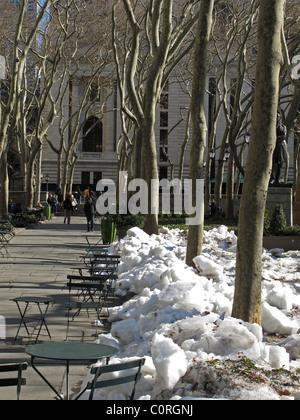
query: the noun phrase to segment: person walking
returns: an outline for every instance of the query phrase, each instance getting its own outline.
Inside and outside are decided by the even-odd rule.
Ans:
[[[215,217],[216,215],[217,208],[216,203],[214,199],[212,199],[211,202],[210,207],[210,211],[211,217]]]
[[[78,209],[77,208],[78,203],[74,195],[72,193],[71,197],[72,207],[72,213],[73,215],[73,211]]]
[[[52,214],[56,214],[57,212],[57,206],[58,202],[57,197],[55,194],[51,194],[53,195],[49,195],[48,203],[50,204],[51,208],[51,212]]]
[[[89,187],[88,187],[84,190],[83,195],[84,199],[84,203],[85,203],[87,202],[90,195],[89,191]]]
[[[91,198],[93,197],[88,197],[88,199],[84,206],[84,212],[87,219],[87,231],[94,231],[94,220],[96,211],[96,207],[93,199]]]
[[[66,223],[66,220],[68,224],[70,224],[71,218],[72,207],[72,203],[71,194],[68,194],[66,198],[63,202],[64,214],[64,223]]]

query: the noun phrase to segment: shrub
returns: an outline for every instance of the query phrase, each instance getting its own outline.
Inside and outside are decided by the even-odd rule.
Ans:
[[[270,224],[269,231],[270,229],[270,234],[275,236],[282,235],[287,226],[286,218],[284,212],[283,208],[281,204],[277,204],[274,209],[273,213],[270,220]]]
[[[287,226],[284,230],[282,234],[284,234],[286,236],[300,236],[300,225],[295,225],[297,226]]]
[[[267,210],[265,210],[264,219],[264,236],[270,236],[270,220],[269,211]]]
[[[133,227],[136,227],[143,228],[145,222],[145,218],[143,215],[139,214],[136,215],[128,213],[129,214],[122,214],[110,215],[110,216],[114,222],[117,228],[122,228],[127,230]]]

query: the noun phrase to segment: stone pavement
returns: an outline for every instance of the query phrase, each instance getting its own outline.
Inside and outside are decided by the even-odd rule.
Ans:
[[[68,331],[65,303],[68,299],[69,292],[66,286],[67,274],[79,274],[75,267],[82,264],[80,256],[84,254],[88,245],[86,239],[86,218],[78,216],[72,217],[71,224],[64,224],[62,216],[58,216],[49,221],[43,222],[28,229],[16,229],[16,235],[8,246],[10,257],[0,257],[0,314],[5,320],[5,339],[0,336],[0,363],[19,362],[28,362],[28,369],[23,373],[28,383],[22,387],[20,400],[53,400],[57,398],[54,393],[37,374],[30,365],[30,358],[25,352],[25,347],[35,342],[34,332],[29,339],[23,326],[21,329],[18,338],[14,340],[20,320],[16,303],[10,300],[22,296],[37,296],[48,297],[54,300],[54,304],[49,306],[46,320],[51,336],[51,341],[43,327],[38,342],[55,341],[76,341],[93,342],[97,335],[109,331],[109,326],[106,317],[106,310],[103,310],[102,328],[95,324],[96,316],[91,311],[89,317],[84,310],[71,323]],[[39,362],[40,369],[48,380],[63,394],[65,393],[65,363],[44,360]],[[88,366],[70,364],[70,392],[76,392],[88,371]],[[2,388],[0,400],[11,399],[16,399],[16,387]],[[29,314],[32,318],[29,323],[30,332],[34,330],[38,313],[37,305],[31,305]],[[100,227],[98,223],[94,232],[88,234],[96,237],[89,239],[96,244],[100,234]],[[113,298],[112,305],[118,304]]]

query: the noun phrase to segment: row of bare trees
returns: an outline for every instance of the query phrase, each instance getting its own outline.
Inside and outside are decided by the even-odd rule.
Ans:
[[[173,8],[180,7],[176,1],[151,1],[138,8],[138,2],[120,0],[115,7],[121,7],[127,17],[125,34],[119,46],[116,27],[117,13],[114,9],[114,49],[116,65],[118,71],[124,127],[128,128],[123,142],[126,158],[131,153],[135,164],[150,187],[151,180],[158,178],[156,148],[154,133],[155,112],[162,90],[170,75],[180,64],[182,59],[192,50],[193,58],[192,85],[190,114],[192,123],[192,136],[190,158],[190,178],[194,183],[192,194],[193,205],[196,204],[196,181],[204,177],[204,155],[206,146],[207,124],[204,109],[204,95],[209,63],[216,73],[215,107],[210,116],[212,121],[207,154],[213,145],[216,132],[216,125],[221,109],[225,115],[227,123],[221,144],[219,161],[222,161],[227,146],[231,152],[227,180],[227,215],[232,215],[232,205],[235,168],[244,176],[244,192],[242,196],[240,211],[235,298],[233,308],[233,316],[252,322],[261,322],[261,256],[264,214],[272,164],[272,156],[276,141],[276,112],[279,106],[284,112],[288,132],[297,131],[299,124],[299,81],[291,77],[290,55],[295,55],[299,50],[299,21],[292,16],[299,16],[299,5],[282,0],[239,2],[202,1],[198,8],[195,2],[186,2],[181,9],[180,19],[173,19]],[[203,219],[196,225],[189,226],[186,263],[193,266],[193,258],[202,252]],[[157,212],[151,214],[149,209],[146,226],[147,233],[157,233]],[[251,135],[246,171],[242,161],[244,142],[240,151],[241,139],[245,139],[249,131]],[[220,165],[217,171],[216,197],[220,200],[224,166]],[[299,158],[299,135],[295,145],[295,163]],[[299,183],[294,186],[296,207],[299,199]],[[213,27],[214,6],[220,13]],[[231,86],[227,86],[229,73],[233,73]],[[207,165],[207,180],[209,180],[209,165]],[[215,35],[210,43],[211,32]],[[130,129],[134,133],[129,137]],[[123,54],[118,53],[123,47]],[[297,207],[295,214],[297,220]]]
[[[18,7],[5,0],[0,3],[2,20],[0,52],[5,57],[6,79],[1,81],[0,138],[0,176],[1,180],[0,207],[1,214],[7,214],[8,201],[9,169],[17,163],[24,182],[23,189],[26,194],[24,207],[32,207],[39,200],[41,180],[41,163],[43,147],[50,147],[57,155],[57,185],[61,185],[64,195],[71,184],[77,157],[77,146],[82,140],[82,128],[87,118],[89,111],[96,99],[90,101],[90,94],[93,84],[100,85],[100,80],[104,91],[106,85],[111,86],[111,76],[107,68],[111,67],[110,52],[111,39],[106,25],[100,26],[100,22],[108,18],[109,2],[100,1],[101,15],[95,14],[92,4],[79,0],[67,0],[63,1],[47,0],[34,13],[29,11],[27,0],[20,1]],[[83,89],[78,93],[76,107],[72,107],[72,86],[78,81],[85,81]],[[58,123],[60,140],[58,145],[56,139],[49,138],[49,129],[56,119]],[[9,151],[13,151],[14,161],[10,162]],[[106,96],[111,95],[111,88],[107,90]],[[103,114],[104,104],[99,112]]]
[[[300,99],[299,80],[292,77],[290,58],[299,52],[299,6],[293,2],[281,0],[239,1],[203,1],[151,0],[143,2],[136,0],[87,1],[79,0],[45,0],[36,14],[30,15],[27,9],[28,1],[22,0],[19,4],[18,13],[9,16],[9,26],[2,25],[1,52],[6,58],[7,78],[2,84],[0,124],[0,176],[1,180],[0,207],[1,214],[7,213],[8,195],[8,149],[14,146],[19,154],[27,206],[33,205],[33,194],[40,184],[42,147],[50,147],[57,155],[57,184],[62,186],[63,194],[71,184],[77,158],[77,148],[82,139],[82,128],[94,103],[90,99],[91,85],[101,86],[103,93],[99,112],[100,118],[106,110],[107,99],[113,92],[116,78],[120,100],[120,116],[122,132],[117,145],[117,153],[120,170],[127,170],[132,178],[143,178],[150,187],[145,229],[149,234],[158,233],[158,190],[150,191],[158,177],[157,142],[155,136],[155,125],[157,110],[163,90],[171,77],[176,77],[191,97],[189,113],[191,138],[190,153],[190,177],[196,186],[196,180],[205,178],[209,186],[210,164],[204,165],[204,160],[209,163],[209,150],[214,147],[218,123],[221,113],[225,116],[226,125],[218,152],[220,163],[224,160],[225,149],[230,148],[227,182],[227,215],[231,215],[235,170],[245,177],[243,198],[241,203],[238,248],[235,316],[256,322],[260,321],[259,300],[252,306],[259,294],[260,262],[263,215],[269,179],[272,152],[275,146],[275,126],[276,110],[279,105],[284,113],[288,132],[299,129],[299,109]],[[194,257],[202,252],[203,217],[196,226],[189,226],[187,263],[192,266]],[[210,128],[207,140],[207,118],[204,111],[205,86],[208,74],[214,75],[214,91],[208,91],[213,105],[210,110]],[[295,215],[297,224],[299,213],[299,135],[295,139]],[[220,201],[224,166],[218,165],[216,175],[215,197]],[[59,145],[48,136],[49,128],[56,118],[60,136]],[[249,156],[246,167],[242,161],[245,135],[251,133]],[[0,3],[5,17],[13,7],[4,0]],[[182,148],[182,162],[188,140],[188,133]],[[246,260],[251,247],[253,259]],[[197,201],[193,187],[193,205]]]
[[[171,75],[175,73],[185,80],[185,91],[193,76],[188,65],[193,54],[195,24],[199,11],[199,2],[169,2],[167,8],[162,2],[149,2],[142,5],[138,2],[120,1],[90,3],[72,0],[64,2],[46,2],[38,16],[30,17],[26,14],[26,1],[21,2],[20,19],[14,23],[18,31],[7,30],[7,22],[13,21],[13,17],[7,15],[11,9],[2,2],[4,10],[3,36],[8,72],[7,86],[13,86],[11,75],[15,74],[14,67],[20,71],[24,62],[20,88],[22,94],[17,97],[14,90],[9,90],[1,121],[3,144],[11,144],[9,137],[14,140],[20,159],[28,205],[32,204],[35,190],[40,184],[40,164],[41,150],[45,141],[57,155],[57,183],[65,191],[68,185],[72,185],[72,176],[78,157],[76,152],[78,144],[82,141],[82,128],[93,103],[87,100],[93,82],[107,86],[106,99],[112,92],[112,63],[115,67],[121,99],[121,111],[122,131],[117,150],[121,169],[126,169],[135,177],[142,176],[141,171],[149,167],[148,180],[157,178],[156,142],[152,128],[161,92]],[[209,74],[215,75],[214,91],[209,91],[215,106],[210,109],[210,125],[205,170],[206,186],[210,187],[210,160],[208,154],[215,144],[217,124],[221,114],[225,115],[226,125],[219,148],[216,170],[215,197],[219,208],[222,195],[225,150],[230,148],[230,158],[228,162],[226,218],[233,217],[234,173],[244,174],[243,152],[251,121],[254,87],[251,83],[255,78],[256,41],[258,2],[223,2],[215,5],[212,33],[208,47],[207,67]],[[299,81],[292,78],[289,57],[297,54],[298,42],[297,20],[291,18],[297,15],[297,5],[290,4],[287,15],[283,43],[287,66],[282,66],[280,87],[282,91],[281,100],[289,134],[294,130],[299,104]],[[60,145],[48,137],[48,129],[54,119],[59,119]],[[68,96],[76,82],[81,83],[85,77],[84,89],[77,93],[76,108],[69,104]],[[157,230],[157,219],[154,214],[151,222],[149,216],[149,231]],[[297,177],[298,142],[295,146],[295,181]],[[111,46],[110,13],[113,9],[113,42]],[[11,103],[22,104],[13,108],[16,117],[11,118]],[[205,212],[208,212],[210,194],[206,194]],[[164,34],[159,30],[166,25],[173,28]],[[152,141],[143,142],[150,132]],[[12,135],[7,136],[8,120]],[[7,197],[3,190],[3,209]],[[106,100],[102,97],[102,111],[105,107]],[[295,182],[295,200],[299,199]],[[18,62],[18,55],[22,52],[22,62]],[[4,147],[4,164],[8,150]],[[295,221],[297,222],[297,206],[295,206]],[[19,46],[14,56],[14,46]],[[33,36],[24,35],[29,33],[29,27]],[[88,32],[85,26],[89,21]],[[122,19],[125,13],[128,19]],[[36,129],[31,130],[35,122]]]

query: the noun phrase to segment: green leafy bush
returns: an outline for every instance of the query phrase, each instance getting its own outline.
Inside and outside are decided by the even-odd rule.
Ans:
[[[11,222],[12,223],[14,227],[19,228],[23,227],[27,227],[34,224],[38,223],[38,220],[36,216],[34,215],[28,215],[24,213],[12,217]]]
[[[136,227],[143,228],[145,222],[145,218],[143,215],[139,214],[136,215],[128,213],[129,214],[118,214],[108,216],[114,221],[114,222],[117,228],[121,228],[127,230],[133,227]]]
[[[270,220],[269,211],[267,210],[265,210],[264,219],[264,236],[270,236]]]

